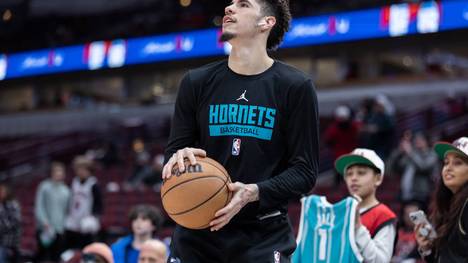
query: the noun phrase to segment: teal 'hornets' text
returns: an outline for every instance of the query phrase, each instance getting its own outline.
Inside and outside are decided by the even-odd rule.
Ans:
[[[209,124],[210,136],[246,136],[266,140],[271,140],[272,133],[275,123],[275,119],[277,111],[274,109],[266,107],[249,105],[227,104],[221,104],[217,105],[210,105],[209,114]]]

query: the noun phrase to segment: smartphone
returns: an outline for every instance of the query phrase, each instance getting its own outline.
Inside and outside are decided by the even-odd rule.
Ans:
[[[419,211],[411,212],[409,215],[410,219],[415,225],[422,224],[424,226],[419,229],[419,233],[423,236],[428,236],[432,239],[437,237],[436,231],[428,220],[423,210],[417,210]]]

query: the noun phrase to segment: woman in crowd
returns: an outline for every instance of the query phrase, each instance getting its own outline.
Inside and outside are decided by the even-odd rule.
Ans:
[[[444,160],[441,179],[439,180],[437,189],[433,200],[431,217],[434,227],[429,227],[425,224],[418,224],[415,228],[416,239],[419,247],[418,250],[427,262],[468,262],[468,154],[468,137],[462,137],[452,143],[437,143],[434,148],[439,157]],[[437,238],[430,238],[431,231],[436,231]]]

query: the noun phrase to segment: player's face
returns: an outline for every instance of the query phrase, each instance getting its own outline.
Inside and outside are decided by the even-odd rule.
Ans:
[[[262,16],[262,8],[260,4],[255,0],[233,0],[231,4],[225,8],[225,15],[223,19],[222,30],[223,34],[221,38],[224,42],[232,39],[236,37],[245,36],[251,36],[255,35],[258,31],[258,24]]]
[[[133,234],[136,235],[144,235],[151,234],[155,229],[150,219],[141,217],[142,216],[138,216],[135,220],[132,221],[132,226]]]
[[[379,185],[381,181],[380,176],[377,176],[372,168],[365,166],[357,165],[353,165],[346,169],[345,175],[344,177],[348,190],[351,195],[357,195],[363,199],[364,199],[371,195],[375,193],[375,188]]]
[[[458,154],[449,152],[446,156],[444,160],[444,165],[442,171],[442,178],[445,185],[448,188],[454,193],[458,192],[459,189],[468,183],[468,159],[464,158]]]

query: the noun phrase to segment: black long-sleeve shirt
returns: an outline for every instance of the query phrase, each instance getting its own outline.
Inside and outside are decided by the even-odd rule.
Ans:
[[[260,197],[259,201],[247,205],[233,220],[248,220],[262,214],[277,210],[285,212],[288,200],[309,192],[315,184],[318,171],[319,129],[317,100],[315,91],[311,78],[298,70],[277,60],[267,71],[257,75],[240,75],[229,69],[227,59],[188,72],[182,79],[176,102],[171,132],[165,155],[166,162],[176,151],[185,147],[194,147],[206,150],[208,157],[215,159],[223,165],[230,175],[233,182],[238,181],[248,184],[253,183],[258,184]]]
[[[468,250],[467,252],[468,244],[468,198],[467,198],[462,209],[457,217],[457,222],[449,232],[446,241],[441,243],[441,247],[433,249],[432,254],[429,256],[424,258],[426,262],[431,263],[447,262],[454,263],[464,263],[468,262]]]

